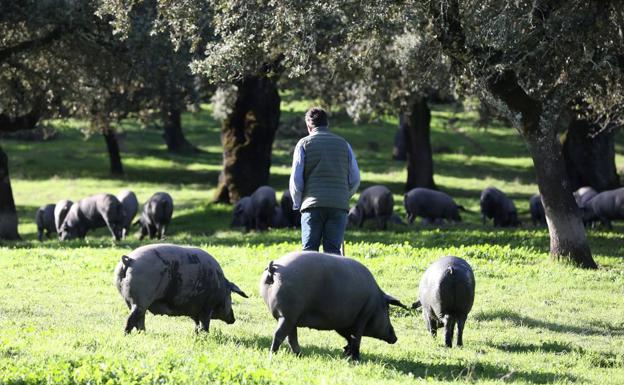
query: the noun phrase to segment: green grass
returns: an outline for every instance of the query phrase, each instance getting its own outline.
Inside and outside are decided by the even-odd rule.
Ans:
[[[55,122],[61,135],[54,141],[36,143],[8,140],[1,143],[9,156],[14,193],[19,212],[22,241],[0,245],[0,384],[198,384],[314,383],[319,384],[438,383],[569,383],[624,384],[624,270],[622,225],[613,231],[591,230],[590,243],[600,270],[586,271],[556,263],[548,259],[548,231],[528,225],[528,198],[536,191],[531,161],[515,131],[506,127],[475,128],[472,114],[462,113],[452,129],[444,124],[454,112],[444,105],[433,110],[433,141],[436,183],[474,213],[464,215],[465,223],[439,228],[417,225],[384,233],[368,228],[347,231],[347,253],[371,269],[383,289],[407,303],[414,302],[421,273],[434,259],[451,254],[466,258],[474,268],[477,282],[476,301],[466,327],[463,348],[444,349],[441,336],[431,339],[419,313],[394,308],[391,315],[399,341],[394,346],[365,337],[362,344],[362,362],[353,363],[341,358],[343,342],[336,333],[300,329],[303,357],[293,356],[286,346],[269,362],[268,351],[275,324],[258,293],[258,279],[269,261],[299,247],[299,232],[288,230],[244,234],[229,227],[231,206],[210,204],[221,162],[218,123],[211,119],[207,110],[183,117],[188,138],[204,151],[190,155],[167,154],[158,130],[140,130],[131,122],[124,124],[123,157],[126,177],[110,179],[104,142],[98,135],[85,140],[79,132],[80,122]],[[191,319],[147,315],[145,333],[123,336],[123,328],[128,311],[112,283],[112,272],[121,255],[141,244],[134,238],[114,243],[104,229],[89,234],[86,241],[37,243],[33,214],[40,205],[66,198],[77,199],[96,192],[116,192],[128,186],[144,201],[155,191],[170,191],[176,206],[168,242],[200,246],[218,258],[228,278],[250,294],[249,300],[234,295],[235,325],[213,321],[209,335],[195,335]],[[397,212],[404,213],[401,202],[405,165],[389,160],[396,119],[357,126],[342,118],[333,118],[332,128],[352,143],[362,170],[363,187],[383,182],[394,190]],[[526,225],[518,230],[495,230],[479,223],[478,198],[480,190],[496,184],[515,199]],[[289,172],[291,140],[277,140],[270,183],[279,190],[286,188]],[[283,117],[301,115],[308,104],[300,101],[284,100]],[[617,156],[619,167],[624,163],[622,155]]]

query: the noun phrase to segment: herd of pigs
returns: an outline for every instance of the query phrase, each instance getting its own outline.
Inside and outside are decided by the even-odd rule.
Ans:
[[[347,257],[310,251],[291,252],[274,261],[270,261],[260,278],[259,291],[270,313],[278,321],[270,349],[270,355],[277,352],[282,342],[286,340],[295,354],[300,354],[297,332],[298,326],[321,330],[334,330],[347,340],[344,355],[354,360],[360,359],[360,344],[363,336],[372,337],[394,344],[397,338],[389,316],[389,305],[407,308],[404,304],[381,289],[372,274],[362,263]],[[227,279],[216,259],[201,249],[167,244],[154,244],[137,248],[127,256],[123,255],[114,272],[115,285],[130,310],[124,331],[128,334],[134,329],[145,330],[145,315],[148,310],[154,314],[174,316],[187,316],[194,320],[196,332],[208,331],[211,319],[217,319],[230,324],[235,322],[232,306],[231,292],[249,298],[238,286]],[[444,327],[446,346],[451,347],[456,326],[457,328],[457,346],[463,345],[463,333],[465,322],[474,302],[475,280],[472,269],[464,259],[448,256],[438,260],[428,267],[420,282],[418,299],[411,307],[415,309],[421,307],[426,326],[432,336],[436,336],[437,329]]]
[[[259,292],[277,324],[270,350],[270,356],[277,351],[285,339],[295,354],[301,353],[296,331],[298,327],[337,331],[347,342],[343,354],[355,360],[359,360],[361,339],[365,336],[379,339],[392,344],[398,340],[388,314],[391,305],[407,308],[404,304],[381,289],[372,274],[363,264],[348,257],[309,251],[296,251],[270,262],[260,277]],[[231,292],[248,299],[244,291],[226,278],[217,260],[201,249],[167,244],[153,244],[137,248],[119,261],[114,274],[115,285],[130,310],[124,331],[129,334],[133,329],[145,330],[145,312],[174,316],[188,316],[194,320],[197,332],[208,331],[211,318],[231,324],[235,321],[232,305]],[[461,258],[447,255],[431,264],[421,278],[418,298],[411,308],[421,308],[427,329],[433,337],[439,328],[444,328],[446,346],[450,347],[457,327],[457,345],[462,346],[464,325],[474,302],[475,278],[471,266]],[[89,229],[106,226],[117,241],[127,235],[138,209],[136,194],[126,190],[117,195],[99,194],[75,202],[63,201],[39,208],[36,218],[40,241],[44,233],[58,232],[60,240],[83,238]],[[232,225],[259,230],[280,227],[296,227],[300,222],[300,213],[294,210],[290,194],[285,191],[278,206],[275,189],[263,185],[250,196],[241,199],[234,207]],[[419,216],[427,225],[461,221],[460,211],[465,210],[446,193],[424,188],[415,188],[404,195],[404,205],[410,225]],[[404,223],[395,213],[393,195],[386,186],[376,185],[363,190],[355,206],[348,212],[349,223],[361,227],[365,220],[374,219],[380,228],[386,229],[388,222]],[[611,220],[624,218],[624,188],[598,193],[590,187],[584,187],[573,193],[587,223],[599,221],[610,227]],[[162,238],[172,218],[173,200],[169,194],[160,192],[153,195],[144,205],[136,224],[140,225],[140,237]],[[511,227],[520,225],[514,202],[501,191],[489,186],[480,195],[482,220],[493,219],[494,226]],[[534,224],[545,223],[544,210],[539,194],[530,198],[531,217]]]
[[[293,203],[288,189],[284,192],[278,206],[275,191],[271,186],[262,186],[249,196],[238,201],[233,210],[232,226],[243,226],[247,230],[266,230],[267,228],[296,227],[300,226],[300,213],[292,209]],[[468,211],[455,202],[451,196],[443,192],[425,188],[415,188],[404,194],[404,206],[409,224],[413,223],[416,217],[422,218],[422,224],[440,225],[446,222],[461,222],[460,211]],[[348,222],[361,228],[365,220],[375,220],[380,229],[387,229],[388,223],[405,224],[401,218],[394,212],[394,198],[390,189],[382,185],[377,185],[366,188],[362,191],[356,204],[348,213]],[[599,192],[587,186],[579,188],[574,194],[577,204],[582,211],[583,220],[587,226],[599,221],[611,229],[611,220],[624,219],[624,188]],[[494,187],[486,187],[480,195],[480,209],[484,226],[487,220],[492,220],[495,227],[516,227],[521,224],[515,204],[505,193]],[[540,195],[536,194],[529,199],[529,205],[532,223],[537,226],[546,224],[545,212]]]
[[[133,225],[140,227],[140,240],[147,236],[151,239],[164,237],[166,228],[170,224],[173,212],[173,199],[167,192],[158,192],[152,195],[143,206],[141,213],[137,221],[133,223],[134,218],[138,210],[138,201],[134,192],[125,190],[116,195],[101,193],[74,202],[67,200],[62,200],[54,204],[48,204],[41,207],[37,210],[35,219],[37,227],[39,241],[43,240],[44,232],[48,239],[54,233],[58,233],[59,239],[63,241],[77,238],[84,239],[88,231],[106,226],[115,240],[119,240],[126,237]]]

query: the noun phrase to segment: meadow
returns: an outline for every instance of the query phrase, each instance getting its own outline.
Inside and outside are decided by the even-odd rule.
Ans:
[[[55,139],[42,142],[4,140],[20,222],[21,241],[0,244],[0,384],[348,384],[423,383],[624,384],[624,226],[616,224],[611,232],[600,227],[589,231],[590,245],[600,269],[590,272],[552,261],[548,256],[548,231],[531,226],[527,199],[537,191],[530,157],[515,130],[496,124],[485,129],[476,126],[476,116],[441,104],[433,110],[432,137],[436,185],[472,212],[463,214],[463,223],[438,227],[421,225],[395,226],[385,233],[370,225],[361,230],[349,228],[346,235],[346,254],[368,266],[383,289],[408,305],[416,300],[420,276],[432,261],[447,254],[465,258],[473,267],[477,283],[475,304],[466,324],[463,348],[444,348],[441,334],[435,340],[428,335],[419,312],[392,308],[391,317],[399,340],[395,345],[364,337],[361,362],[350,362],[342,357],[343,340],[336,333],[299,329],[302,357],[293,355],[285,343],[271,361],[267,358],[275,324],[258,293],[258,280],[269,261],[300,247],[298,230],[243,233],[230,227],[231,206],[211,203],[221,163],[218,122],[212,119],[207,105],[199,113],[186,113],[183,122],[188,139],[202,151],[184,155],[167,153],[159,129],[141,129],[132,121],[122,123],[122,155],[126,176],[110,178],[104,140],[98,135],[85,138],[80,131],[83,121],[50,121],[59,133]],[[211,253],[220,263],[227,277],[250,295],[249,299],[233,296],[236,324],[212,323],[210,334],[196,334],[190,318],[147,315],[145,333],[122,334],[128,310],[113,285],[113,271],[121,256],[142,244],[134,236],[114,243],[105,229],[90,233],[85,241],[60,242],[54,239],[39,243],[36,239],[35,210],[43,204],[69,198],[75,200],[99,192],[115,192],[130,187],[143,202],[156,191],[167,191],[173,196],[176,211],[166,242],[198,246]],[[386,184],[395,194],[395,210],[403,216],[402,197],[406,165],[390,159],[396,119],[356,125],[338,113],[331,120],[333,130],[351,141],[362,172],[362,189],[373,184]],[[521,228],[504,230],[482,225],[478,212],[480,191],[493,184],[514,198],[524,224]],[[270,184],[280,192],[286,189],[295,139],[278,136],[274,148]],[[282,103],[282,120],[302,115],[309,104],[285,97]],[[624,140],[618,140],[618,170],[624,166]]]

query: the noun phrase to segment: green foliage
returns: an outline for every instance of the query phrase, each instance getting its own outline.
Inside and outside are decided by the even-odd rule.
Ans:
[[[8,153],[23,242],[4,243],[0,248],[0,270],[5,278],[0,283],[0,384],[263,384],[498,383],[504,381],[521,384],[560,383],[621,384],[624,380],[623,263],[621,252],[623,226],[616,225],[616,231],[591,230],[588,238],[601,269],[592,272],[558,264],[547,258],[548,234],[545,228],[533,228],[528,222],[528,198],[536,190],[531,161],[515,131],[504,127],[476,128],[474,114],[455,113],[444,105],[433,110],[432,133],[437,184],[473,213],[463,213],[464,223],[440,228],[418,225],[381,232],[368,225],[362,230],[348,229],[346,253],[369,267],[384,290],[409,304],[416,299],[418,282],[427,265],[440,256],[451,254],[466,258],[474,268],[477,281],[476,303],[466,326],[464,348],[444,349],[441,337],[433,339],[427,334],[420,313],[393,308],[391,317],[400,341],[393,345],[364,337],[361,363],[352,363],[340,358],[344,342],[336,333],[300,329],[301,358],[289,353],[287,345],[269,362],[268,353],[275,324],[257,291],[259,277],[269,261],[299,247],[299,233],[293,229],[244,234],[229,227],[231,206],[209,204],[220,167],[219,129],[206,106],[196,115],[184,114],[189,140],[204,152],[182,156],[165,152],[158,130],[140,130],[133,121],[124,122],[123,150],[127,175],[125,179],[109,179],[105,169],[106,156],[98,138],[83,139],[77,132],[81,121],[53,122],[60,132],[56,142],[31,143],[13,140],[1,144]],[[227,277],[251,295],[249,299],[233,296],[236,323],[230,326],[215,320],[208,335],[195,335],[191,319],[148,315],[145,333],[122,335],[128,310],[111,282],[113,270],[121,256],[141,244],[134,237],[114,244],[105,230],[94,231],[85,241],[37,243],[33,216],[38,206],[64,198],[75,199],[101,191],[116,192],[126,187],[135,191],[142,202],[156,191],[170,191],[176,204],[169,242],[199,246],[218,258]],[[351,142],[363,172],[363,187],[378,183],[387,184],[395,194],[396,210],[402,214],[403,163],[390,161],[393,131],[397,122],[389,118],[377,124],[355,125],[349,119],[333,116],[332,128]],[[501,230],[479,224],[478,197],[481,189],[493,183],[515,198],[525,225],[518,230]],[[279,190],[285,189],[290,168],[290,147],[278,142],[274,150],[271,183]],[[301,116],[310,103],[284,95],[283,117]],[[452,116],[457,119],[452,129],[447,122]]]

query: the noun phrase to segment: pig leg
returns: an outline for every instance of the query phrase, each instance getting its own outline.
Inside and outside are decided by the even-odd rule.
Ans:
[[[292,350],[296,355],[300,355],[301,354],[301,350],[298,342],[297,329],[296,327],[293,327],[292,331],[288,334],[288,343],[290,346]]]
[[[134,304],[131,309],[131,312],[127,320],[125,330],[125,334],[129,334],[133,328],[137,328],[137,330],[142,330],[139,327],[142,319],[144,323],[145,310],[141,308]]]
[[[212,314],[212,308],[208,308],[203,310],[201,316],[200,314],[198,328],[196,328],[196,332],[197,331],[209,332],[209,327]]]
[[[456,320],[455,316],[450,315],[446,315],[444,319],[445,335],[445,343],[446,347],[452,347],[452,342]]]
[[[458,331],[457,340],[457,346],[463,346],[463,331],[467,316],[465,315],[461,315],[463,316],[458,317],[457,324]]]
[[[43,228],[38,228],[38,239],[41,243],[43,240]]]
[[[141,224],[140,237],[139,235],[139,240],[143,240],[147,234],[146,226],[142,225]]]
[[[142,313],[139,319],[138,318],[137,326],[137,330],[141,331],[145,331],[145,313]]]
[[[407,220],[409,224],[413,224],[415,216],[413,214],[409,213],[408,212],[407,219]]]
[[[105,223],[111,233],[111,234],[116,241],[119,241],[120,239],[120,238],[115,230],[114,226],[106,219],[105,218]]]
[[[350,334],[348,331],[340,330],[341,331],[337,331],[339,335],[346,339],[347,343],[348,344],[343,347],[343,356],[350,356],[351,354],[351,339],[349,338]]]
[[[426,326],[431,336],[435,338],[437,335],[437,324],[435,320],[431,318],[431,316],[429,312],[425,310],[423,312],[423,316],[425,323]]]
[[[362,336],[359,332],[357,335],[351,335],[350,338],[350,355],[351,359],[355,361],[359,361],[360,357],[360,345]]]
[[[286,337],[292,332],[292,328],[294,327],[293,323],[289,322],[285,317],[280,317],[278,320],[278,325],[275,332],[271,347],[271,351],[270,356],[278,351],[279,347]]]

